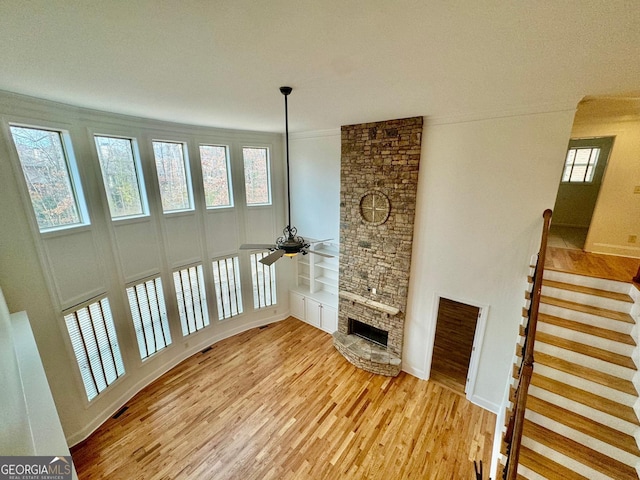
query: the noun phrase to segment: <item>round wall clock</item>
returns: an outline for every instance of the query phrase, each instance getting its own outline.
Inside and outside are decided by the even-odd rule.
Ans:
[[[390,212],[390,202],[387,196],[381,192],[376,190],[372,190],[365,193],[360,200],[360,213],[361,217],[365,222],[376,225],[382,224],[388,219]]]

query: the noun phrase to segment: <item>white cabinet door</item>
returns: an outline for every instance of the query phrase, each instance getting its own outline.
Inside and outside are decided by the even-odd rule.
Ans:
[[[333,334],[337,330],[338,324],[338,314],[337,309],[323,304],[321,307],[321,328],[328,333]]]
[[[294,292],[290,292],[290,312],[292,316],[300,320],[305,320],[305,308],[306,298],[302,295],[298,293]]]
[[[310,324],[316,327],[321,328],[321,304],[318,302],[310,298],[306,298],[305,303],[305,321]]]

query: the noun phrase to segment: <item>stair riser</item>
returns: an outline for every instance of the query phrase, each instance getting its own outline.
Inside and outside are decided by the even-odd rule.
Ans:
[[[585,379],[584,378],[568,374],[541,364],[535,364],[534,371],[543,376],[562,382],[566,384],[615,401],[625,406],[633,407],[636,401],[637,397],[605,386]]]
[[[633,467],[640,461],[640,458],[606,443],[564,425],[535,412],[527,411],[524,417],[531,421],[548,429],[560,434],[592,449],[602,453],[626,465]]]
[[[633,324],[616,320],[606,318],[561,307],[541,303],[539,311],[542,313],[599,327],[627,334],[631,334]]]
[[[596,278],[549,270],[545,270],[543,275],[544,279],[556,281],[593,288],[619,293],[629,294],[630,290],[630,284],[622,282]]]
[[[638,426],[614,416],[575,401],[566,398],[562,396],[548,391],[532,385],[529,390],[529,395],[534,396],[543,400],[591,419],[596,422],[608,426],[625,434],[634,436],[639,429]]]
[[[538,325],[538,331],[546,333],[568,340],[580,343],[586,345],[606,350],[627,357],[631,357],[634,351],[634,346],[621,343],[569,329],[564,328],[548,324],[541,321]]]
[[[632,303],[578,292],[553,287],[543,286],[542,291],[543,295],[551,297],[597,307],[621,312],[625,313],[629,313],[632,305]]]

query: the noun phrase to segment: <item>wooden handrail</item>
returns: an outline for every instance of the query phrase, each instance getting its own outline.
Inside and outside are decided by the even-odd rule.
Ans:
[[[528,392],[534,365],[534,347],[541,293],[549,229],[552,214],[552,210],[548,209],[543,212],[544,222],[540,249],[534,275],[532,297],[529,312],[529,319],[526,331],[525,343],[519,377],[519,383],[515,400],[512,422],[507,435],[511,437],[504,479],[509,480],[515,480],[517,476],[517,469],[519,461],[519,456]]]

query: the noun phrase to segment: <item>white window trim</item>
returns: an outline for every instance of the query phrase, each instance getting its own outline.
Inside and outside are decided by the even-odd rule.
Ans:
[[[109,133],[101,133],[97,131],[90,131],[91,138],[93,139],[93,147],[96,154],[96,158],[98,162],[98,166],[102,181],[102,186],[104,190],[105,198],[109,212],[109,216],[113,222],[121,222],[129,220],[136,220],[148,218],[150,215],[149,203],[146,189],[146,185],[137,138],[126,135],[113,134]],[[139,214],[114,217],[112,216],[107,198],[108,193],[104,184],[104,178],[98,150],[95,141],[96,137],[104,137],[129,140],[131,144],[133,159],[141,205],[143,213]]]

